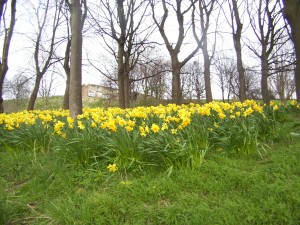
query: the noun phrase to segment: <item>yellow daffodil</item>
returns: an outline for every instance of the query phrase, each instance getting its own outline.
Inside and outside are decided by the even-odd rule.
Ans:
[[[132,127],[128,125],[128,126],[125,127],[126,131],[130,132],[131,131],[133,130],[133,127]]]
[[[173,134],[177,134],[177,129],[171,129],[171,133]]]
[[[113,164],[109,164],[107,167],[108,171],[111,172],[116,172],[117,170],[117,166],[114,162]]]
[[[67,117],[67,120],[69,128],[71,128],[71,130],[74,126],[74,119],[70,117]]]
[[[85,127],[82,121],[78,121],[78,128],[82,130],[86,129],[85,128]]]
[[[157,124],[154,123],[153,125],[152,123],[151,130],[155,133],[159,132],[160,128]]]
[[[220,112],[219,111],[218,116],[220,119],[223,119],[227,116],[222,112]]]
[[[191,121],[190,118],[185,117],[181,119],[183,120],[182,121],[181,125],[184,127],[188,126],[189,125]]]

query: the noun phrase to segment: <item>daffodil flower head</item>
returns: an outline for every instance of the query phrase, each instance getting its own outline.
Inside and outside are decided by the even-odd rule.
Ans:
[[[114,162],[113,164],[109,164],[107,167],[108,171],[111,172],[116,172],[117,170],[117,166]]]
[[[153,123],[155,124],[152,124],[151,129],[154,133],[157,133],[160,129],[160,128],[157,124]]]

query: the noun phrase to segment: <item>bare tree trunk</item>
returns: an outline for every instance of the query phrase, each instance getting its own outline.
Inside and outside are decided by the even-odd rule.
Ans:
[[[37,74],[36,77],[34,88],[31,94],[28,105],[27,110],[33,110],[34,108],[35,102],[38,94],[39,88],[41,82],[42,76],[41,74]]]
[[[207,47],[207,39],[205,36],[203,43],[202,49],[204,62],[204,75],[205,85],[206,101],[207,103],[213,101],[211,87],[210,67],[211,64],[209,55]]]
[[[0,113],[3,113],[4,111],[3,101],[4,101],[2,96],[3,94],[3,81],[0,80]]]
[[[9,49],[12,37],[16,19],[15,20],[16,8],[16,0],[12,0],[11,3],[11,11],[10,26],[7,30],[4,26],[4,34],[5,34],[3,46],[2,55],[2,60],[0,63],[0,113],[4,113],[3,100],[3,87],[4,79],[8,70],[8,61]],[[0,7],[0,23],[2,17],[4,4],[8,1],[1,1]]]
[[[225,94],[224,85],[221,86],[222,97],[222,101],[225,102]]]
[[[234,29],[233,23],[232,26],[233,37],[234,47],[236,52],[237,62],[237,68],[239,76],[239,84],[240,82],[239,89],[239,97],[240,101],[244,101],[246,98],[246,94],[245,75],[245,71],[243,66],[242,57],[241,40],[241,36],[243,25],[240,20],[238,8],[237,4],[237,0],[232,0],[233,8],[234,15],[236,24],[236,32]],[[233,22],[233,17],[232,19],[232,24]]]
[[[63,101],[63,109],[67,109],[65,110],[69,109],[69,100],[70,84],[70,74],[67,76],[66,85]]]
[[[196,90],[197,100],[200,101],[201,99],[201,94],[202,92],[200,90],[200,82],[198,77],[196,80]],[[200,74],[197,75],[200,76]]]
[[[130,107],[131,91],[131,84],[129,76],[129,73],[126,71],[124,75],[125,75],[124,78],[124,96],[125,104],[125,108],[129,108]]]
[[[283,73],[280,73],[278,76],[280,77],[276,79],[279,79],[277,86],[278,92],[279,97],[281,102],[284,103],[286,100],[285,91],[285,87],[286,79],[285,81],[284,77]]]
[[[35,42],[35,46],[34,59],[35,65],[36,81],[35,86],[30,97],[30,99],[28,105],[27,110],[33,110],[37,96],[41,80],[46,73],[47,71],[53,63],[53,58],[55,43],[56,32],[58,27],[59,26],[61,17],[60,17],[62,5],[62,0],[60,2],[56,2],[55,9],[55,13],[53,18],[52,31],[50,41],[50,49],[43,52],[46,54],[45,61],[41,60],[42,39],[42,35],[45,31],[45,29],[46,23],[49,18],[50,2],[50,0],[47,0],[46,4],[45,5],[45,11],[44,18],[40,22],[38,17],[38,27],[37,36]],[[42,63],[40,62],[43,61]]]
[[[125,67],[123,59],[124,53],[124,44],[122,43],[118,43],[118,86],[119,90],[118,91],[119,103],[119,107],[122,108],[126,108],[125,97],[125,77],[124,75]]]
[[[237,62],[237,68],[239,76],[239,84],[240,82],[239,89],[239,97],[240,101],[244,101],[246,98],[246,93],[245,76],[245,70],[243,66],[242,57],[241,48],[241,44],[239,43],[236,48]]]
[[[204,65],[204,78],[205,88],[206,98],[206,102],[210,102],[213,101],[211,87],[211,80],[210,73],[211,59],[209,55],[208,49],[207,38],[207,33],[210,23],[210,16],[212,12],[214,5],[216,1],[212,0],[207,2],[203,1],[199,1],[200,19],[200,25],[202,32],[201,45],[200,40],[196,38],[197,41],[203,53]]]
[[[70,67],[70,61],[71,47],[71,43],[70,24],[70,5],[68,1],[67,2],[64,14],[64,16],[66,20],[67,32],[67,43],[65,51],[63,67],[66,75],[66,85],[63,102],[63,109],[69,109],[70,101],[69,102],[70,83],[70,72],[71,74]]]
[[[176,104],[180,104],[182,99],[182,95],[181,80],[180,76],[181,72],[181,68],[178,59],[173,59],[172,62],[172,102]]]
[[[165,24],[169,14],[168,6],[170,6],[166,0],[161,1],[164,12],[162,16],[159,21],[157,19],[155,15],[155,5],[153,1],[151,3],[152,13],[152,17],[163,39],[172,61],[172,102],[180,105],[182,98],[181,81],[180,72],[181,74],[181,69],[199,50],[202,44],[202,39],[203,38],[199,39],[196,33],[195,16],[195,5],[196,1],[192,1],[190,6],[186,10],[182,11],[183,4],[181,0],[176,0],[176,6],[173,6],[174,12],[175,10],[178,27],[178,32],[177,41],[174,46],[170,41],[165,32]],[[193,31],[193,35],[197,42],[197,45],[192,52],[188,53],[190,54],[180,62],[179,59],[179,54],[186,35],[184,19],[185,14],[191,10],[191,21],[192,21],[190,25]]]
[[[65,71],[66,75],[66,87],[64,95],[63,104],[63,109],[69,109],[69,99],[70,81],[70,66],[69,64],[70,60],[71,42],[71,38],[68,38],[67,44],[65,52],[65,55],[63,67]]]
[[[71,41],[71,50],[70,73],[70,80],[69,101],[70,117],[75,118],[82,113],[82,55],[82,29],[83,25],[82,18],[82,13],[80,0],[71,0],[71,32],[72,36]]]
[[[279,22],[282,16],[281,11],[279,6],[280,2],[278,1],[273,2],[269,1],[260,0],[256,2],[250,0],[247,5],[248,13],[250,20],[250,24],[254,33],[254,37],[256,37],[260,45],[260,49],[254,46],[249,42],[248,48],[260,59],[261,65],[261,92],[264,103],[269,104],[270,102],[270,96],[268,83],[269,71],[272,65],[272,61],[274,61],[274,50],[278,51],[283,45],[286,40],[284,35],[284,26],[280,26]],[[257,14],[253,15],[250,10],[251,6],[255,7],[255,10],[257,10]],[[276,49],[273,47],[279,47]]]
[[[263,53],[261,59],[261,90],[263,102],[268,105],[270,104],[270,96],[268,84],[269,69],[268,68],[268,60],[266,54]]]
[[[296,94],[297,102],[300,103],[300,22],[299,24],[300,18],[300,2],[295,0],[284,0],[284,15],[288,22],[290,26],[292,35],[292,40],[294,44],[295,47],[296,57],[295,80],[296,90]]]
[[[130,107],[130,102],[131,84],[136,81],[132,77],[132,72],[137,64],[137,62],[141,60],[141,55],[151,44],[148,39],[152,31],[151,26],[147,27],[142,27],[148,16],[148,11],[149,1],[123,0],[110,1],[106,0],[99,0],[99,7],[95,7],[95,11],[90,14],[94,23],[93,26],[96,27],[97,31],[101,36],[108,52],[112,54],[117,64],[117,79],[106,71],[100,68],[97,68],[98,71],[110,80],[118,83],[118,99],[120,108],[125,108]],[[113,40],[117,45],[117,49],[115,49],[109,39]],[[93,16],[97,14],[97,18]],[[98,20],[102,17],[101,21]]]
[[[300,32],[298,31],[296,32],[298,33],[297,38],[298,40],[296,46],[296,60],[295,77],[296,94],[296,96],[297,102],[300,103]],[[299,29],[298,27],[297,29]]]

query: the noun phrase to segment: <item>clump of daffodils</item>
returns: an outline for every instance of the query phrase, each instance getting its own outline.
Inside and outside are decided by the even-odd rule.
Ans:
[[[193,124],[193,117],[203,117],[211,119],[214,121],[223,121],[232,120],[249,117],[253,115],[260,115],[264,113],[264,106],[252,100],[247,100],[243,102],[224,103],[222,102],[212,102],[202,105],[198,104],[180,105],[170,104],[165,106],[161,105],[157,106],[131,108],[127,109],[113,108],[106,109],[102,108],[85,108],[82,115],[78,116],[77,121],[77,126],[75,126],[73,118],[69,117],[69,110],[44,110],[26,111],[8,114],[0,114],[0,124],[5,130],[10,131],[21,128],[23,126],[35,126],[38,122],[42,123],[45,129],[49,129],[53,136],[56,135],[65,137],[69,130],[78,129],[82,132],[86,132],[90,129],[102,129],[112,134],[121,130],[125,130],[129,133],[137,133],[142,137],[161,132],[167,132],[171,134],[177,134],[177,132]],[[278,110],[278,106],[273,102],[270,103],[274,111]],[[296,101],[291,101],[290,106],[298,106]]]

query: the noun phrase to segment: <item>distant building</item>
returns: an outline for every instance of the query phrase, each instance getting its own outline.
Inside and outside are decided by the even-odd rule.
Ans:
[[[105,86],[93,84],[85,84],[87,85],[82,85],[82,97],[96,97],[108,99],[109,98],[117,97],[118,93],[118,89]]]

